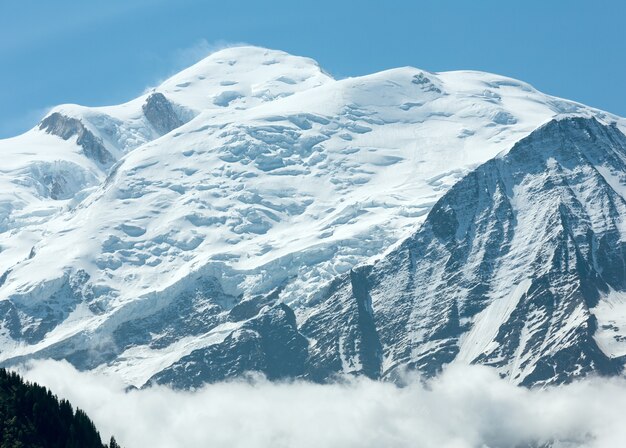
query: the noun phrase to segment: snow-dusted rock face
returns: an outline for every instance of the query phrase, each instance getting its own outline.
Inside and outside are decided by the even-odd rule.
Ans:
[[[50,134],[60,136],[64,141],[76,136],[76,144],[80,146],[85,156],[93,160],[101,166],[105,168],[110,167],[115,159],[111,154],[104,146],[101,139],[98,138],[83,125],[80,120],[68,117],[56,112],[48,116],[40,123],[39,128]]]
[[[351,276],[361,276],[357,285],[345,282],[345,288],[326,297],[326,302],[349,301],[366,295],[370,301],[377,335],[383,348],[377,367],[381,376],[390,376],[401,367],[410,366],[432,375],[448,362],[471,362],[493,366],[514,382],[529,385],[564,382],[589,373],[615,374],[621,371],[624,359],[621,355],[626,347],[622,329],[606,323],[606,316],[597,316],[595,309],[602,302],[622,304],[616,297],[626,292],[626,176],[626,137],[613,125],[603,125],[594,119],[574,117],[551,121],[515,145],[511,151],[484,164],[460,181],[434,205],[421,229],[375,265],[356,268]],[[619,351],[617,356],[596,339],[599,333],[613,332],[612,346]],[[325,326],[335,330],[339,341],[346,328],[338,322]],[[303,330],[318,315],[314,311],[302,326]]]
[[[161,92],[157,92],[150,95],[142,107],[145,116],[156,131],[163,135],[183,125],[184,123],[174,110],[172,106],[165,96]]]
[[[127,104],[105,107],[58,106],[29,134],[0,142],[0,150],[13,155],[11,164],[0,175],[0,193],[0,300],[6,316],[0,330],[0,361],[6,364],[33,357],[65,358],[82,368],[118,373],[131,385],[165,381],[186,388],[259,369],[272,378],[300,376],[322,382],[338,372],[389,378],[401,366],[414,366],[431,373],[449,361],[493,363],[516,382],[557,381],[592,369],[584,360],[593,357],[593,369],[613,372],[621,347],[612,336],[622,336],[621,320],[615,321],[604,297],[621,297],[616,283],[607,280],[619,256],[601,248],[615,241],[597,236],[589,250],[609,259],[590,265],[605,277],[596,305],[598,325],[587,320],[588,332],[581,331],[584,311],[563,322],[589,338],[583,349],[583,335],[570,344],[582,354],[554,378],[538,374],[538,358],[552,366],[550,348],[520,349],[535,327],[523,327],[515,350],[506,336],[499,345],[487,312],[508,318],[514,299],[500,300],[505,282],[518,288],[506,297],[527,297],[542,268],[535,259],[524,259],[538,270],[501,280],[496,265],[511,256],[507,244],[529,257],[520,232],[521,210],[538,215],[528,221],[544,232],[556,198],[545,207],[506,188],[494,199],[486,193],[462,199],[455,219],[468,229],[476,208],[495,201],[494,219],[476,220],[497,242],[453,231],[454,238],[443,244],[455,222],[439,204],[464,190],[485,166],[499,166],[528,141],[535,141],[531,154],[544,161],[516,167],[520,174],[553,176],[563,157],[554,144],[560,138],[573,140],[572,123],[597,123],[574,137],[599,156],[592,164],[615,189],[620,183],[616,162],[604,163],[600,155],[617,147],[625,121],[606,113],[540,93],[523,82],[480,72],[431,73],[407,67],[356,78],[333,80],[314,61],[266,49],[243,47],[219,51]],[[79,135],[90,135],[116,161],[110,169],[89,155]],[[409,274],[405,253],[410,243],[425,255],[412,261],[414,291],[400,276]],[[439,245],[434,253],[416,242],[429,230]],[[587,117],[564,120],[535,129],[565,112]],[[594,235],[609,215],[593,213]],[[559,197],[561,191],[548,182],[545,197]],[[372,257],[383,258],[372,267],[354,268]],[[452,253],[460,257],[455,269],[445,267]],[[513,175],[502,184],[527,188]],[[601,143],[596,147],[583,138],[586,132]],[[432,329],[431,315],[442,328]]]

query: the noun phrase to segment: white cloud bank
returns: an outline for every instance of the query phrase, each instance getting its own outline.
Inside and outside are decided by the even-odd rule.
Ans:
[[[364,379],[353,379],[344,384],[320,385],[299,382],[287,384],[234,382],[211,385],[194,392],[181,392],[162,387],[124,392],[124,385],[109,377],[78,372],[67,363],[42,361],[30,365],[23,373],[28,379],[50,387],[54,393],[87,411],[105,438],[113,433],[125,448],[223,447],[236,448],[343,448],[446,447],[455,448],[516,447],[558,439],[554,447],[582,447],[599,448],[625,446],[626,381],[622,379],[592,379],[557,388],[531,391],[513,386],[485,367],[452,366],[437,379],[422,384],[416,377],[404,388]]]

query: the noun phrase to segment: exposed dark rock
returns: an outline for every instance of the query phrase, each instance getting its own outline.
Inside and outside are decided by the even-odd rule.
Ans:
[[[153,377],[149,383],[169,384],[178,388],[189,388],[198,387],[203,384],[240,376],[248,372],[261,372],[269,379],[295,378],[303,375],[307,355],[308,341],[298,332],[294,312],[286,305],[280,304],[274,307],[264,309],[259,315],[228,335],[223,342],[194,351]]]
[[[77,135],[77,144],[83,148],[83,153],[89,158],[93,160],[103,167],[109,167],[116,161],[112,155],[104,146],[103,142],[85,127],[80,120],[62,115],[56,111],[48,116],[40,123],[39,128],[49,133],[61,137],[65,141]]]
[[[143,112],[146,118],[149,122],[160,135],[164,135],[177,128],[183,125],[184,123],[175,112],[171,104],[163,94],[158,92],[150,94],[142,107]]]
[[[354,270],[349,275],[337,280],[330,290],[328,297],[302,325],[301,332],[316,343],[311,347],[307,367],[307,378],[316,381],[325,381],[340,373],[349,373],[357,375],[365,375],[371,378],[379,378],[381,374],[382,348],[377,332],[368,288],[366,272],[362,270]]]

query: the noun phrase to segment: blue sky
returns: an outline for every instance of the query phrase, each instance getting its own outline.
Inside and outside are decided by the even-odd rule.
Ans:
[[[360,75],[398,66],[410,65],[432,71],[467,69],[490,71],[524,80],[545,92],[575,100],[626,116],[626,2],[614,0],[581,1],[577,0],[510,1],[496,0],[333,1],[321,0],[306,2],[276,0],[272,1],[146,0],[0,0],[0,138],[17,134],[33,126],[49,107],[62,103],[77,103],[91,106],[120,103],[136,96],[152,85],[199,59],[213,48],[232,43],[246,43],[264,46],[314,58],[335,77]]]

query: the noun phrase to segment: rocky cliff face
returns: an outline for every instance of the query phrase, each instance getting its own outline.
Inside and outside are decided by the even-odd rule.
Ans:
[[[527,385],[565,382],[588,373],[615,374],[621,370],[624,361],[602,351],[594,338],[599,324],[593,310],[610,291],[626,291],[626,251],[624,225],[626,218],[625,185],[626,137],[613,126],[605,126],[592,119],[574,117],[549,122],[518,143],[505,155],[491,160],[468,175],[437,202],[420,230],[375,266],[358,269],[365,277],[362,286],[372,298],[376,325],[384,350],[383,377],[405,366],[416,368],[429,375],[435,374],[446,362],[469,362],[493,366],[512,381]]]

